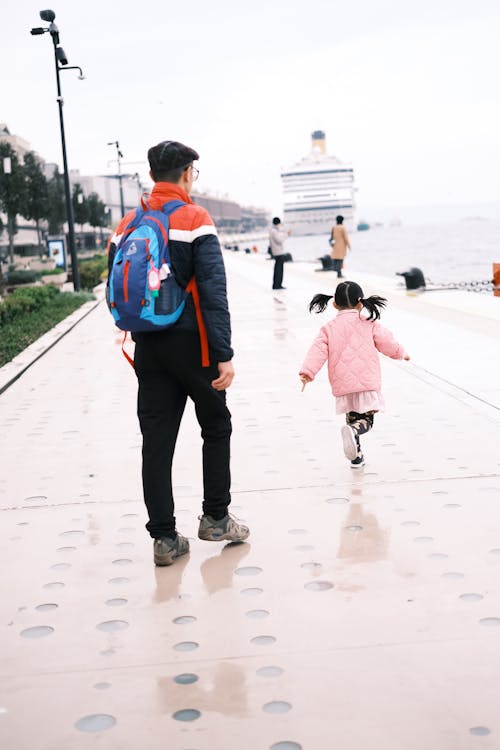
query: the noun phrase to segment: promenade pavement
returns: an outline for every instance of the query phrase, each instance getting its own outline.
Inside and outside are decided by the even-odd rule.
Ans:
[[[240,545],[209,544],[195,538],[201,506],[201,440],[191,405],[186,412],[175,457],[174,478],[178,530],[192,538],[191,553],[168,568],[154,568],[140,484],[140,435],[135,415],[136,378],[119,351],[121,340],[103,303],[96,306],[0,395],[0,587],[1,592],[0,747],[4,750],[133,749],[216,750],[467,750],[500,748],[497,678],[500,667],[500,419],[498,331],[500,300],[437,296],[409,297],[387,280],[355,274],[369,292],[385,294],[391,303],[382,320],[413,355],[410,364],[382,359],[386,411],[376,416],[374,430],[362,439],[367,461],[365,469],[354,473],[342,453],[338,418],[324,371],[302,394],[297,373],[307,347],[327,315],[309,316],[306,306],[314,292],[334,290],[335,277],[301,264],[286,265],[284,292],[270,291],[271,265],[261,256],[226,253],[237,375],[227,397],[233,416],[233,513],[251,526],[250,542]]]

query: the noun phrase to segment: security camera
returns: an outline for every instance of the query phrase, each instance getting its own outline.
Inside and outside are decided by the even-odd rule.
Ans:
[[[61,65],[65,66],[68,64],[68,60],[64,51],[62,47],[58,46],[56,49],[56,56],[58,61]]]
[[[55,20],[55,13],[53,10],[47,9],[45,10],[41,10],[39,14],[42,20],[51,23]]]

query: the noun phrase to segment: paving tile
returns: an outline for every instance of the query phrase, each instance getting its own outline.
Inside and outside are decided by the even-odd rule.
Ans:
[[[355,475],[343,456],[335,407],[324,373],[301,394],[296,371],[320,321],[304,312],[318,281],[302,268],[290,270],[290,299],[268,290],[269,263],[226,255],[236,346],[236,379],[227,397],[233,416],[233,513],[252,527],[249,542],[238,546],[207,543],[196,538],[201,501],[201,440],[192,408],[186,410],[173,469],[179,531],[192,538],[191,553],[168,568],[154,568],[140,483],[140,436],[135,415],[135,375],[120,354],[121,342],[102,303],[0,396],[0,582],[1,597],[0,741],[7,750],[63,750],[89,747],[192,750],[331,750],[395,750],[497,748],[499,732],[496,683],[500,662],[500,470],[498,410],[488,404],[495,376],[476,378],[470,367],[460,382],[447,381],[440,360],[429,370],[431,342],[418,342],[426,361],[382,362],[387,411],[377,415],[373,432],[363,438],[367,466]],[[464,323],[459,311],[420,304],[416,315],[399,293],[392,298],[410,351],[423,314],[458,335]],[[478,356],[483,340],[471,337],[472,354]]]

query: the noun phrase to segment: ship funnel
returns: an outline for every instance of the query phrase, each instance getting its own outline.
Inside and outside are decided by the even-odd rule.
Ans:
[[[318,151],[326,156],[326,148],[325,131],[317,130],[312,132],[311,136],[312,140],[312,147],[313,151],[319,150]]]

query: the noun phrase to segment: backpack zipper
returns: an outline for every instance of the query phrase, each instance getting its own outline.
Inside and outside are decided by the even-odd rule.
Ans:
[[[124,302],[128,304],[128,276],[129,272],[130,262],[128,259],[125,263],[124,267],[123,276],[123,286]]]

